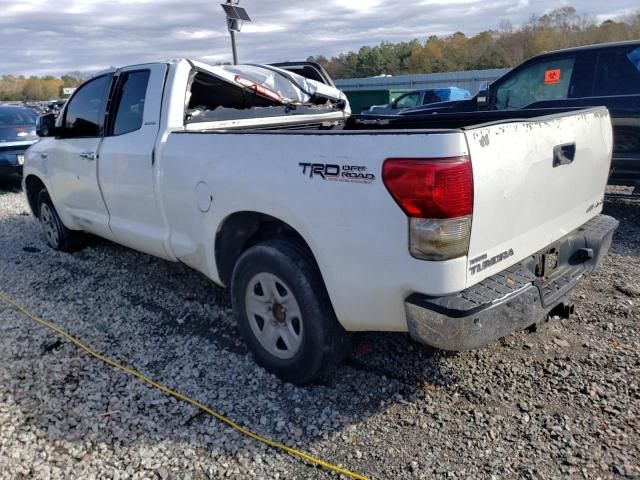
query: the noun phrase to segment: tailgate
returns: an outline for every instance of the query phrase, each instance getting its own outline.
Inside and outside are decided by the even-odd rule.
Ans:
[[[465,131],[473,167],[474,183],[474,210],[467,269],[467,285],[470,286],[550,246],[557,240],[585,223],[601,211],[611,161],[612,145],[612,130],[608,111],[604,107],[525,120],[480,126]]]

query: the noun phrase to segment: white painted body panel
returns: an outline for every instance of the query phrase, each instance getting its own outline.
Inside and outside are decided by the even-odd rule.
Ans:
[[[501,124],[466,130],[362,131],[187,131],[184,124],[185,99],[192,63],[182,60],[169,62],[165,80],[163,68],[154,69],[147,95],[143,129],[119,140],[107,137],[95,173],[105,191],[106,211],[101,210],[98,184],[75,181],[90,173],[84,164],[51,161],[63,140],[47,138],[28,149],[24,174],[38,176],[48,188],[64,224],[70,228],[86,230],[154,255],[183,262],[221,284],[215,257],[216,234],[230,215],[245,211],[266,213],[290,225],[307,241],[317,261],[339,321],[347,330],[407,331],[404,301],[409,294],[443,295],[457,292],[552,243],[599,212],[599,205],[586,212],[590,205],[602,198],[611,151],[611,128],[606,110],[530,122]],[[470,256],[442,262],[427,262],[411,257],[408,247],[408,220],[381,182],[383,160],[390,157],[450,157],[470,154],[473,169],[475,195]],[[300,163],[364,166],[376,179],[370,183],[337,182],[305,175]],[[470,261],[477,255],[498,253],[512,247],[517,254],[472,278],[469,274]],[[553,145],[574,141],[578,146],[577,160],[572,165],[551,169]],[[80,211],[72,199],[92,188],[97,202]],[[115,209],[109,229],[108,207]],[[149,149],[154,149],[155,164],[149,161]],[[82,214],[94,222],[79,221]],[[149,124],[157,120],[159,129]]]
[[[601,212],[612,154],[612,129],[607,109],[584,112],[543,117],[530,121],[506,123],[470,129],[466,133],[472,159],[475,191],[473,222],[469,253],[468,287],[516,263],[550,245]],[[555,146],[576,142],[575,160],[570,164],[553,167],[553,150]],[[489,259],[513,248],[513,255],[478,273],[471,273],[473,259],[486,255]]]
[[[83,138],[56,139],[46,151],[49,168],[49,179],[52,189],[56,194],[56,209],[64,209],[71,219],[70,225],[77,229],[85,230],[106,238],[113,239],[109,226],[109,214],[102,197],[98,180],[97,161],[81,157],[82,152],[98,153],[102,139],[96,137]]]
[[[387,191],[379,175],[385,158],[422,155],[441,156],[465,155],[468,149],[462,132],[440,133],[377,132],[372,134],[342,133],[226,133],[173,134],[168,139],[160,159],[163,175],[162,202],[165,207],[171,233],[170,247],[178,258],[219,282],[214,253],[215,234],[224,220],[235,212],[252,211],[268,214],[285,222],[299,232],[311,248],[318,263],[337,315],[343,325],[350,330],[386,330],[405,331],[404,298],[416,291],[443,294],[463,289],[466,281],[466,259],[462,258],[445,262],[426,262],[412,258],[408,250],[408,220]],[[303,174],[300,162],[366,166],[377,178],[370,184],[329,181]],[[195,186],[202,181],[208,183],[213,199],[210,211],[203,215],[196,207]]]

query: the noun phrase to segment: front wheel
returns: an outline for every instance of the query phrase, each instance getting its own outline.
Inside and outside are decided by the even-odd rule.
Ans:
[[[74,231],[65,227],[60,218],[47,191],[43,188],[38,195],[38,217],[44,234],[48,244],[54,249],[66,252],[71,252],[80,249],[84,244],[84,236],[83,232]]]
[[[257,362],[267,370],[275,374],[285,381],[297,384],[305,384],[318,379],[326,374],[343,359],[348,350],[348,335],[337,321],[317,267],[307,254],[293,245],[283,241],[270,241],[250,248],[239,259],[234,269],[231,285],[232,302],[239,330]]]

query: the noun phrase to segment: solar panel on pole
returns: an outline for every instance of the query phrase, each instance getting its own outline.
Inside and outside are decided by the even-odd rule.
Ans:
[[[244,8],[236,6],[229,4],[223,4],[221,5],[229,19],[247,21],[252,21]]]
[[[231,38],[233,58],[233,63],[238,64],[235,37],[235,33],[240,31],[243,22],[251,22],[251,20],[244,8],[237,6],[238,1],[235,1],[236,5],[232,4],[232,0],[227,0],[227,3],[221,4],[222,7],[226,14],[228,30],[230,34]]]
[[[251,20],[246,11],[244,8],[235,6],[235,9],[238,15],[241,20],[251,22]]]

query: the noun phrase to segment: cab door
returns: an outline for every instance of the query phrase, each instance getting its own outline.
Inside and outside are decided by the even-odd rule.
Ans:
[[[113,76],[112,72],[92,79],[81,86],[69,101],[62,115],[58,136],[44,157],[50,181],[50,192],[56,205],[71,217],[74,227],[111,239],[112,237],[109,227],[109,214],[100,190],[97,166],[100,146],[104,129],[105,110]]]
[[[110,106],[105,136],[100,149],[99,171],[101,188],[110,214],[110,228],[117,242],[130,247],[159,257],[170,258],[164,246],[167,235],[167,230],[155,190],[157,173],[155,163],[155,148],[160,126],[162,94],[167,68],[166,64],[147,64],[129,67],[118,71],[115,87]]]

